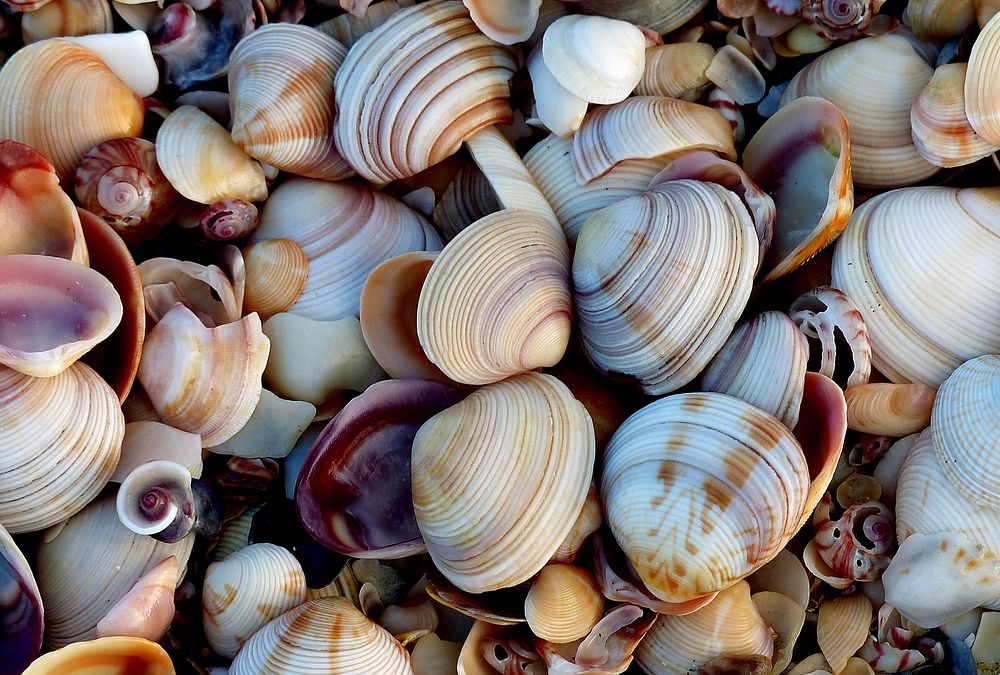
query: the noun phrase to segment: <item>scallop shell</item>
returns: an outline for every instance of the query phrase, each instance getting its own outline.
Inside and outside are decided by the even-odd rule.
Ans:
[[[40,657],[24,671],[24,675],[89,675],[96,672],[106,673],[141,672],[145,675],[175,675],[175,670],[170,657],[164,649],[156,643],[142,638],[132,637],[104,637],[69,645]]]
[[[21,22],[21,34],[25,45],[49,38],[106,33],[111,33],[114,29],[110,5],[104,0],[53,0],[37,10],[23,14]]]
[[[833,259],[833,285],[843,290],[863,313],[871,344],[873,365],[892,382],[918,382],[937,388],[962,362],[983,354],[1000,352],[1000,266],[994,264],[1000,254],[1000,239],[996,223],[1000,221],[1000,188],[955,189],[940,187],[922,187],[890,191],[865,202],[855,213],[837,244]],[[933,255],[922,255],[919,251],[934,251]]]
[[[481,32],[491,39],[502,44],[511,45],[527,40],[534,32],[543,0],[521,0],[499,3],[492,0],[463,0],[463,4],[468,8],[472,19]]]
[[[605,600],[593,574],[585,568],[558,564],[544,567],[532,584],[525,601],[525,615],[528,625],[536,636],[549,642],[566,643],[585,637],[603,616]]]
[[[964,86],[966,113],[970,124],[984,141],[1000,146],[1000,90],[991,74],[995,70],[1000,48],[1000,20],[994,14],[977,37],[971,51]]]
[[[705,72],[711,63],[715,53],[711,45],[695,42],[684,42],[651,47],[646,50],[646,60],[642,78],[638,84],[635,93],[641,96],[664,96],[690,101],[696,100],[710,84]]]
[[[654,395],[670,392],[690,382],[724,344],[748,300],[758,254],[757,237],[749,213],[733,192],[714,184],[683,180],[664,183],[653,190],[611,205],[591,215],[581,231],[573,263],[574,297],[584,344],[588,356],[602,372],[622,374],[635,378],[646,393]]]
[[[849,428],[866,433],[900,437],[919,432],[930,423],[932,409],[935,399],[935,391],[926,385],[918,384],[900,384],[874,383],[849,387],[845,392],[848,409],[848,424]]]
[[[595,445],[593,427],[589,414],[562,383],[550,376],[529,372],[477,390],[461,402],[433,417],[420,428],[414,440],[412,455],[412,491],[417,522],[432,559],[449,580],[463,590],[474,593],[516,585],[530,578],[546,564],[573,526],[585,500],[593,472]],[[495,490],[497,485],[506,485],[509,489]]]
[[[203,446],[210,447],[225,442],[241,429],[253,413],[261,394],[261,377],[268,359],[271,344],[262,331],[260,320],[254,313],[239,321],[208,329],[186,306],[178,305],[164,316],[147,336],[138,375],[143,387],[163,421],[180,429],[201,435]]]
[[[572,318],[569,278],[569,252],[561,231],[536,214],[510,209],[481,219],[463,231],[447,245],[431,266],[423,285],[417,307],[417,333],[427,357],[451,379],[468,384],[484,384],[539,367],[556,365],[563,357],[569,341]]]
[[[303,178],[292,178],[276,189],[262,210],[261,222],[249,240],[254,243],[280,238],[290,239],[300,246],[309,261],[309,271],[304,290],[289,311],[314,320],[334,320],[359,313],[360,297],[366,278],[378,264],[400,254],[417,250],[438,250],[441,245],[438,235],[424,218],[390,196],[360,184],[327,182]]]
[[[343,598],[321,598],[304,603],[273,620],[255,633],[240,650],[230,667],[231,675],[282,675],[288,672],[323,672],[332,675],[353,675],[357,673],[378,673],[382,675],[410,675],[412,671],[409,654],[390,634],[367,618]]]
[[[309,261],[304,251],[295,241],[285,238],[275,238],[251,244],[242,250],[246,272],[246,284],[243,309],[245,313],[256,312],[265,320],[275,314],[287,311],[292,307],[304,291],[309,273]]]
[[[848,660],[863,646],[869,634],[869,627],[872,620],[872,604],[861,592],[852,595],[825,600],[820,606],[817,627],[817,639],[822,652],[835,673],[841,673],[846,668]]]
[[[332,141],[335,113],[333,79],[347,54],[346,48],[335,40],[312,28],[288,23],[277,23],[260,27],[238,43],[230,58],[228,74],[232,115],[232,139],[249,155],[276,168],[299,175],[328,180],[344,179],[354,171],[337,151]]]
[[[462,142],[482,127],[511,121],[508,80],[516,69],[510,53],[478,31],[464,6],[458,1],[436,0],[400,10],[353,45],[334,81],[338,111],[334,137],[341,154],[362,177],[378,185],[416,174],[457,152]]]
[[[91,148],[108,139],[140,135],[143,125],[143,107],[140,101],[100,58],[89,50],[65,40],[51,39],[32,44],[16,51],[0,71],[0,138],[9,138],[32,146],[52,163],[64,184],[70,184],[77,166]]]
[[[920,93],[911,110],[911,122],[913,139],[918,152],[928,161],[936,166],[953,167],[969,164],[1000,150],[1000,145],[994,145],[981,138],[971,126],[967,117],[964,84],[967,78],[967,64],[957,63],[940,65]]]

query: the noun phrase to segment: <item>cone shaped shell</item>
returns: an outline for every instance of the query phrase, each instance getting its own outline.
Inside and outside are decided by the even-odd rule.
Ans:
[[[970,56],[964,86],[965,93],[966,113],[970,124],[987,143],[1000,145],[1000,90],[995,75],[1000,59],[1000,19],[995,13],[976,38]]]
[[[458,404],[433,417],[421,427],[414,439],[412,457],[412,489],[417,522],[434,564],[459,588],[474,593],[516,585],[530,578],[543,567],[572,528],[585,501],[592,476],[595,453],[594,429],[589,414],[562,383],[548,375],[528,373],[479,389]]]
[[[511,120],[508,81],[516,67],[510,53],[479,32],[464,6],[456,0],[438,0],[403,9],[356,42],[334,79],[338,114],[335,131],[336,144],[343,156],[362,177],[378,185],[418,173],[458,151],[462,142],[482,127]]]
[[[277,238],[251,244],[242,250],[246,273],[246,282],[243,311],[247,313],[256,312],[265,320],[275,314],[287,311],[293,306],[305,289],[309,271],[309,261],[303,249],[291,239]]]
[[[279,169],[300,175],[329,180],[344,178],[354,172],[334,147],[333,132],[335,113],[333,80],[348,51],[337,41],[315,29],[291,23],[277,23],[263,26],[240,41],[231,56],[228,71],[233,140],[251,156]]]
[[[583,226],[573,262],[574,297],[584,344],[589,358],[604,372],[622,374],[635,378],[646,393],[655,395],[672,391],[691,381],[724,344],[747,301],[757,263],[758,247],[754,225],[745,207],[732,192],[714,184],[687,180],[673,181],[594,213]]]
[[[594,575],[584,568],[567,565],[549,565],[544,568],[532,584],[525,601],[525,615],[528,624],[534,634],[544,640],[556,643],[566,643],[585,637],[602,617],[605,601]]]
[[[918,151],[928,161],[937,166],[950,167],[966,165],[983,158],[1000,149],[1000,144],[989,143],[972,128],[966,115],[966,104],[964,88],[967,77],[967,64],[957,63],[940,65],[925,86],[911,109],[911,120],[913,140]]]
[[[490,0],[463,0],[463,4],[469,10],[471,17],[481,32],[493,40],[502,44],[511,45],[527,40],[535,30],[543,0],[518,0],[500,3]]]
[[[567,349],[572,321],[572,309],[569,282],[569,251],[562,233],[537,214],[516,210],[506,210],[481,219],[454,238],[433,263],[422,287],[417,309],[417,333],[428,358],[454,381],[470,384],[484,384],[498,381],[514,374],[558,363]]]
[[[88,151],[96,145],[108,139],[140,135],[143,125],[143,108],[140,101],[97,55],[82,47],[64,40],[53,39],[31,44],[17,51],[5,64],[0,72],[0,138],[9,138],[29,145],[51,161],[64,184],[69,184],[77,166]]]
[[[246,424],[258,403],[262,389],[261,378],[268,358],[270,343],[262,330],[260,319],[256,314],[250,314],[239,321],[214,328],[206,328],[192,312],[181,304],[166,314],[147,337],[138,374],[139,379],[162,420],[180,429],[201,435],[204,446],[211,447],[228,440]]]
[[[810,490],[809,468],[798,442],[778,420],[738,399],[719,393],[677,395],[661,399],[633,414],[616,432],[605,451],[601,490],[608,525],[641,579],[657,597],[670,602],[685,602],[729,587],[773,559],[799,528]]]
[[[302,178],[292,178],[276,189],[262,211],[260,225],[251,236],[252,243],[281,238],[290,239],[300,246],[309,261],[309,271],[304,290],[289,311],[316,320],[334,320],[358,314],[361,293],[366,279],[372,270],[385,260],[410,251],[439,249],[441,245],[438,235],[425,219],[392,197],[363,185],[352,183],[332,183]]]
[[[353,675],[357,673],[377,673],[381,675],[410,675],[412,670],[408,653],[390,634],[370,620],[345,599],[332,597],[312,600],[285,613],[262,628],[243,646],[230,667],[231,675],[282,675],[289,672],[322,672],[331,675]]]
[[[78,675],[113,674],[139,671],[145,675],[175,675],[175,669],[167,652],[157,643],[139,637],[106,637],[72,644],[42,656],[24,671],[24,675]]]
[[[984,354],[1000,352],[1000,266],[995,264],[1000,254],[1000,190],[992,188],[955,189],[939,187],[923,187],[889,191],[868,201],[857,210],[839,240],[833,257],[832,284],[846,293],[862,312],[871,342],[873,366],[894,382],[919,382],[935,388],[964,361]]]

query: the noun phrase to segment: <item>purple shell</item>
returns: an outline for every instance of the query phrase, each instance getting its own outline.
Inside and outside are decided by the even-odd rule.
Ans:
[[[0,525],[0,675],[19,675],[38,654],[41,647],[43,634],[43,615],[42,604],[38,589],[27,563],[6,531]]]
[[[295,500],[299,516],[306,530],[318,541],[331,550],[355,557],[398,558],[423,552],[425,547],[416,523],[412,504],[410,458],[413,439],[421,425],[435,414],[459,402],[465,395],[440,381],[411,379],[378,382],[350,402],[328,425],[317,439],[303,465],[296,485]]]

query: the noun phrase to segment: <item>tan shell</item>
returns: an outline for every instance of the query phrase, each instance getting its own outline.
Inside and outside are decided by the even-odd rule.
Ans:
[[[243,311],[247,313],[256,312],[265,320],[275,314],[287,311],[292,307],[304,291],[309,273],[309,261],[304,251],[295,241],[285,238],[277,238],[250,244],[242,250],[246,273],[246,283]]]
[[[125,424],[124,438],[121,449],[121,456],[111,481],[121,483],[130,473],[141,465],[151,461],[167,460],[177,463],[186,469],[193,478],[200,478],[203,469],[201,440],[200,436],[174,428],[156,421],[130,421]]]
[[[346,48],[335,40],[312,28],[290,23],[276,23],[260,27],[239,42],[230,57],[228,77],[232,115],[232,138],[247,154],[278,169],[313,178],[336,180],[352,175],[353,170],[339,154],[332,141],[335,113],[333,79],[347,54]]]
[[[437,675],[441,673],[448,673],[457,672],[457,664],[461,648],[460,644],[441,640],[437,635],[432,633],[419,639],[413,649],[411,656],[414,675]]]
[[[536,214],[508,209],[481,219],[457,235],[435,259],[421,289],[417,309],[417,334],[428,358],[453,380],[468,384],[487,384],[524,371],[557,364],[567,349],[572,321],[572,311],[569,282],[569,251],[561,231]]]
[[[480,218],[502,209],[496,194],[486,177],[474,163],[464,163],[457,171],[438,201],[432,212],[433,221],[443,235],[446,241],[452,239],[461,231]]]
[[[527,373],[478,389],[460,403],[434,416],[419,429],[412,446],[412,489],[417,522],[434,563],[455,586],[472,593],[516,585],[530,578],[545,565],[572,527],[585,500],[593,472],[595,445],[593,426],[589,414],[562,383],[547,374]],[[496,485],[507,485],[510,489],[496,490]]]
[[[928,42],[941,42],[961,36],[976,20],[976,6],[980,0],[912,0],[906,5],[905,22],[921,40]]]
[[[964,86],[967,76],[967,64],[957,63],[940,65],[922,90],[911,110],[912,135],[916,148],[925,159],[936,166],[953,167],[969,164],[983,158],[1000,149],[1000,145],[991,144],[978,135],[967,119]]]
[[[636,88],[636,94],[642,96],[664,96],[690,101],[696,100],[710,83],[705,72],[711,63],[715,53],[710,44],[693,42],[660,45],[646,49],[646,62],[642,78]]]
[[[334,135],[340,152],[362,177],[378,185],[413,175],[457,152],[462,142],[478,130],[492,124],[510,121],[508,80],[516,69],[510,53],[479,32],[462,3],[452,0],[436,0],[400,10],[354,45],[336,76],[335,85],[338,114]]]
[[[141,672],[145,675],[175,675],[175,669],[168,653],[157,643],[138,637],[104,637],[67,646],[38,658],[24,671],[24,675],[89,675],[96,672],[105,673],[117,673],[133,671]]]
[[[110,4],[104,0],[53,0],[37,10],[23,14],[21,22],[21,35],[26,45],[49,38],[105,33],[111,33],[114,29]]]
[[[835,673],[841,673],[846,668],[848,660],[863,646],[869,634],[869,627],[872,620],[872,605],[866,596],[860,593],[827,600],[820,605],[817,627],[817,639],[822,652]]]
[[[964,88],[965,92],[966,112],[969,122],[984,141],[1000,146],[1000,94],[994,74],[998,57],[1000,57],[1000,21],[995,14],[984,27],[976,39],[970,55]]]
[[[304,603],[273,620],[254,634],[238,653],[228,671],[233,675],[282,675],[288,672],[323,672],[332,675],[354,675],[358,673],[378,673],[382,675],[413,675],[408,653],[390,634],[366,617],[343,598],[321,598]]]
[[[242,428],[253,413],[261,394],[261,377],[268,359],[270,342],[263,333],[259,317],[252,313],[240,321],[209,329],[185,306],[177,305],[147,335],[137,377],[163,421],[180,429],[201,435],[204,446],[210,447],[228,440]]]
[[[921,384],[901,384],[874,383],[848,387],[845,393],[848,409],[848,428],[865,433],[901,437],[920,431],[930,423],[931,412],[935,399],[935,390]]]
[[[603,521],[601,503],[595,486],[591,484],[586,500],[571,530],[553,555],[550,564],[557,563],[572,563],[576,558],[593,533],[600,527]],[[603,448],[599,442],[598,447]]]
[[[188,308],[208,327],[220,326],[239,320],[243,314],[240,300],[244,292],[237,281],[216,265],[205,265],[173,258],[151,258],[140,264],[138,270],[142,282],[146,313],[151,325],[159,321],[179,303]],[[235,255],[240,253],[233,248]]]
[[[764,592],[773,592],[778,593],[795,601],[803,610],[807,609],[810,595],[810,582],[802,563],[796,555],[786,550],[782,550],[777,556],[746,579],[753,594]]]
[[[605,600],[593,574],[585,568],[558,564],[544,567],[532,584],[525,601],[525,617],[532,632],[541,639],[556,643],[567,643],[585,637],[603,616]]]
[[[33,378],[0,365],[0,495],[0,522],[12,534],[39,530],[60,522],[76,513],[100,493],[113,473],[118,462],[124,431],[124,419],[114,391],[87,365],[76,362],[57,376],[45,378]]]
[[[494,0],[463,0],[463,4],[468,8],[472,19],[481,32],[493,40],[502,44],[511,45],[527,40],[534,32],[543,0],[518,0],[498,3]]]
[[[87,49],[64,40],[52,39],[34,43],[16,51],[0,70],[0,138],[9,138],[30,145],[51,161],[64,184],[69,184],[78,165],[88,151],[101,142],[115,138],[140,135],[143,125],[143,107],[140,101],[100,58]]]
[[[680,27],[692,18],[708,4],[708,0],[583,0],[582,7],[586,12],[614,18],[648,27],[659,34],[665,34]]]
[[[805,608],[789,597],[780,593],[771,591],[754,592],[751,598],[754,605],[769,628],[773,631],[775,638],[773,672],[783,672],[791,661],[795,646],[805,621]]]

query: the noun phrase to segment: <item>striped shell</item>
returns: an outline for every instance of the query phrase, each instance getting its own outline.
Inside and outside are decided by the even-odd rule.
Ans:
[[[287,311],[293,306],[305,289],[309,272],[309,261],[303,249],[291,239],[277,238],[250,244],[242,250],[246,274],[246,282],[243,311],[247,313],[256,312],[265,320],[275,314]]]

